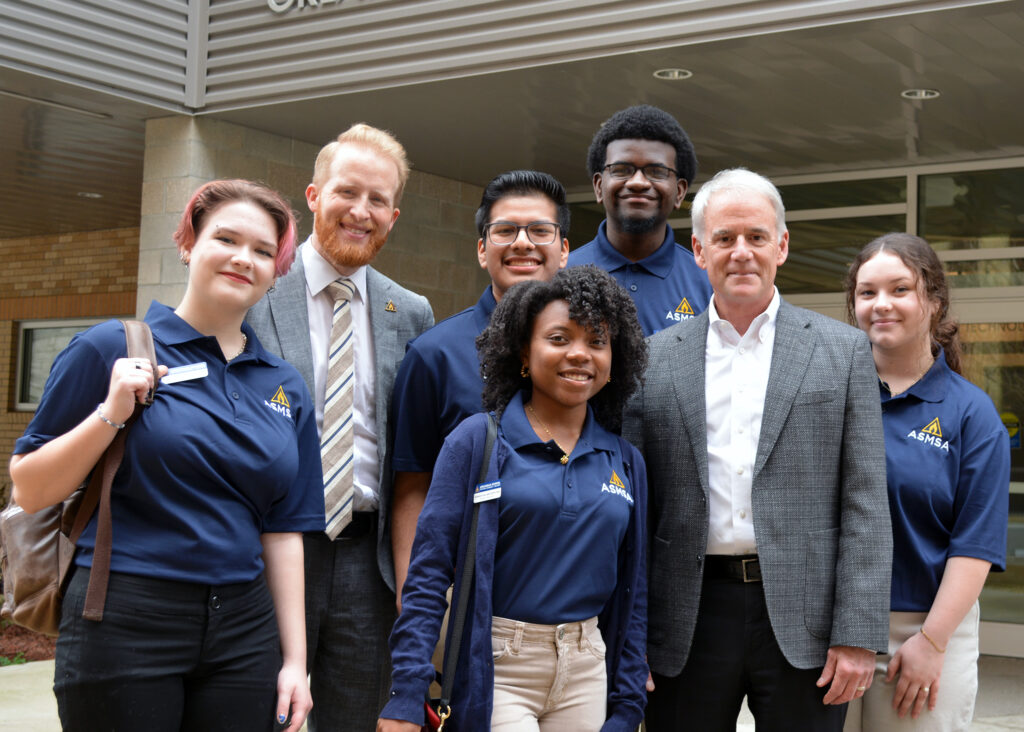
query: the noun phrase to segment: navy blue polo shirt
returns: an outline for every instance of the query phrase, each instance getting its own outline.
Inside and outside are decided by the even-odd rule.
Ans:
[[[393,470],[431,473],[445,438],[463,419],[482,410],[482,394],[484,386],[475,339],[487,326],[496,304],[492,289],[489,285],[474,306],[445,319],[410,342],[395,379],[392,400],[392,422],[395,426],[395,440],[392,458]]]
[[[498,616],[531,623],[555,624],[585,620],[601,613],[616,586],[619,557],[634,507],[633,488],[627,483],[618,438],[597,424],[590,408],[580,437],[566,465],[560,463],[562,452],[553,441],[540,440],[525,416],[521,391],[510,402],[501,417],[501,435],[511,449],[500,473],[499,524],[493,584],[493,613]]]
[[[894,539],[891,597],[892,611],[927,612],[933,603],[949,556],[967,556],[991,562],[993,570],[1002,571],[1005,567],[1010,463],[1008,434],[990,398],[983,391],[949,369],[942,352],[925,376],[903,393],[892,397],[884,384],[880,384],[886,451],[887,480]]]
[[[215,338],[202,335],[164,305],[153,303],[145,317],[153,332],[158,363],[170,367],[206,363],[207,376],[159,386],[155,400],[128,431],[123,462],[112,483],[113,545],[110,569],[117,572],[205,584],[224,584],[251,581],[263,571],[261,533],[324,530],[323,492],[314,406],[301,376],[292,366],[264,350],[247,322],[241,326],[248,339],[245,353],[226,363]],[[115,319],[76,335],[55,360],[36,414],[15,446],[16,455],[31,452],[87,419],[106,396],[114,361],[126,355],[123,325]],[[91,567],[96,525],[95,515],[80,539],[77,565]]]
[[[606,235],[607,220],[600,224],[596,239],[569,253],[568,267],[593,264],[610,273],[629,293],[637,306],[639,320],[645,336],[651,335],[679,321],[695,317],[705,310],[712,295],[712,289],[705,271],[698,266],[691,252],[676,242],[672,228],[666,225],[666,236],[664,242],[653,254],[635,263],[625,257],[612,246]]]

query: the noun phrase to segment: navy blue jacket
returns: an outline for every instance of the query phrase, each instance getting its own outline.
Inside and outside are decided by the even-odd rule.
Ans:
[[[423,703],[434,674],[431,658],[446,607],[446,590],[454,580],[456,598],[461,590],[461,573],[456,572],[456,559],[464,554],[473,508],[473,493],[480,470],[486,433],[486,416],[478,413],[462,422],[446,440],[435,467],[433,479],[417,528],[409,572],[403,592],[403,608],[391,637],[393,667],[391,697],[380,716],[423,724]],[[646,571],[644,553],[646,542],[647,486],[643,459],[634,447],[619,437],[626,472],[635,503],[620,562],[617,586],[598,620],[607,648],[608,694],[605,731],[636,732],[646,704]],[[489,729],[492,712],[494,676],[491,640],[492,594],[495,548],[498,534],[499,502],[494,500],[481,503],[477,535],[475,579],[468,606],[452,701],[453,713],[445,728],[463,732]],[[485,482],[498,481],[503,464],[512,448],[499,430]],[[451,645],[451,626],[445,648]]]

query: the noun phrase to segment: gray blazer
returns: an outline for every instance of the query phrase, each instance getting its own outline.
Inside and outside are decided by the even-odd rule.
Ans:
[[[376,415],[378,455],[380,470],[380,501],[377,555],[380,572],[388,586],[394,591],[394,568],[391,548],[390,525],[391,475],[387,418],[394,379],[408,342],[433,325],[433,312],[426,298],[408,290],[368,266],[366,270],[369,314],[374,346]],[[314,392],[313,363],[309,331],[305,277],[301,254],[297,254],[294,264],[288,274],[278,280],[275,288],[249,311],[247,318],[265,348],[287,360],[299,370],[310,391]]]
[[[753,520],[769,617],[781,651],[795,668],[823,667],[828,647],[847,644],[885,652],[887,645],[892,541],[888,509],[884,445],[876,373],[866,336],[855,328],[784,302],[780,306],[752,485]],[[686,663],[699,608],[709,518],[705,396],[705,355],[709,318],[707,311],[697,318],[681,322],[651,337],[645,385],[627,406],[622,434],[640,448],[646,459],[650,495],[649,598],[648,650],[650,667],[659,674],[675,677]]]

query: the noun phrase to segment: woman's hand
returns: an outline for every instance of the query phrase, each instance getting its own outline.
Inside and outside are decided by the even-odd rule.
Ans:
[[[286,663],[279,671],[277,689],[278,693],[276,713],[278,722],[282,724],[290,719],[289,724],[283,732],[297,732],[302,726],[313,704],[308,684],[305,668]]]
[[[154,380],[153,368],[148,359],[130,358],[123,358],[115,361],[112,372],[107,396],[101,407],[103,414],[112,421],[122,425],[134,412],[136,402],[144,402],[153,386]],[[158,366],[160,377],[167,373],[167,366]]]
[[[376,728],[377,732],[419,732],[421,729],[421,725],[401,720],[379,718]]]
[[[929,710],[934,710],[937,703],[939,684],[944,658],[943,654],[937,651],[921,633],[917,633],[903,643],[894,655],[888,666],[886,681],[890,682],[899,674],[892,705],[902,719],[908,711],[915,720],[920,714],[927,700]]]

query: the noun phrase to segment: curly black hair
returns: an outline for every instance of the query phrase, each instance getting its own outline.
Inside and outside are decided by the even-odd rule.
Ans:
[[[481,362],[481,372],[485,381],[483,400],[485,409],[495,411],[499,416],[517,391],[524,390],[524,401],[528,401],[532,392],[532,381],[521,376],[522,352],[531,339],[536,316],[551,302],[563,300],[568,303],[570,317],[580,325],[598,332],[606,326],[611,346],[611,381],[589,400],[596,417],[606,429],[617,430],[621,425],[623,406],[638,387],[647,362],[647,346],[637,318],[636,307],[626,291],[607,273],[591,264],[562,270],[549,282],[528,281],[517,284],[507,291],[498,304],[487,327],[476,340]]]
[[[677,120],[670,114],[656,107],[644,104],[630,107],[617,112],[604,122],[595,134],[588,150],[588,169],[591,176],[601,173],[606,163],[606,150],[609,143],[622,139],[637,139],[664,142],[676,149],[676,170],[679,178],[686,181],[688,188],[692,183],[697,171],[697,159],[692,142]]]

